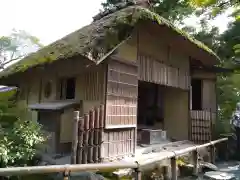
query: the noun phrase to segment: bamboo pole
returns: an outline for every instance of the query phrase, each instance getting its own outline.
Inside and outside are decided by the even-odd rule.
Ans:
[[[194,150],[192,156],[193,154],[193,166],[194,164],[193,174],[196,175],[198,174],[198,153],[196,149],[195,152]]]
[[[76,164],[77,162],[77,154],[78,138],[78,126],[79,118],[80,118],[79,116],[80,112],[78,111],[74,111],[74,117],[73,130],[73,134],[72,147],[71,160],[71,164]]]
[[[175,168],[176,158],[176,156],[179,156],[189,152],[196,151],[199,149],[219,143],[227,140],[227,138],[223,138],[201,145],[199,145],[184,149],[185,150],[179,150],[170,152],[160,157],[149,160],[140,164],[136,162],[134,163],[122,162],[110,163],[88,164],[81,164],[68,165],[70,164],[62,165],[40,166],[20,167],[16,167],[0,168],[0,176],[11,176],[16,175],[33,174],[37,174],[56,173],[72,172],[91,171],[98,171],[96,170],[102,171],[112,169],[125,169],[129,168],[136,169],[139,171],[144,166],[151,165],[149,164],[157,163],[162,160],[171,158],[171,162],[173,169]],[[173,179],[176,177],[175,174],[177,172],[172,172],[172,175],[174,175]]]
[[[134,168],[133,180],[141,180],[142,179],[142,175],[141,171],[137,168],[135,170]]]
[[[190,152],[204,148],[208,146],[212,145],[225,141],[227,141],[227,138],[223,138],[213,141],[210,142],[205,144],[199,145],[194,146],[179,150],[173,151],[168,151],[170,152],[164,155],[165,156],[160,156],[155,158],[142,163],[141,164],[140,168],[144,167],[142,166],[147,166],[154,163],[158,163],[159,161],[163,161],[162,160],[171,158],[175,156],[180,156]]]
[[[70,177],[69,172],[70,171],[64,171],[63,174],[63,180],[69,180],[69,175]]]
[[[216,149],[214,145],[211,145],[210,148],[210,153],[211,163],[215,164],[213,163],[215,163],[215,159],[216,153],[215,154]]]
[[[41,174],[52,173],[56,173],[61,172],[59,173],[72,172],[77,172],[92,171],[96,171],[98,170],[103,171],[111,169],[115,169],[134,168],[132,169],[138,168],[138,167],[137,163],[130,163],[124,162],[120,162],[118,163],[110,163],[90,164],[78,164],[70,165],[72,164],[60,165],[40,166],[20,167],[16,167],[0,168],[0,176],[12,176],[16,175],[35,174]]]
[[[81,164],[82,162],[83,146],[84,130],[84,117],[81,117],[79,121],[78,128],[78,143],[77,158],[77,164]]]

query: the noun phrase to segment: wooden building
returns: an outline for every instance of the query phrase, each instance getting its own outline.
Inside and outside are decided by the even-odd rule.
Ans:
[[[19,62],[5,69],[1,74],[0,83],[4,85],[13,85],[20,88],[19,101],[25,102],[32,110],[32,119],[38,121],[52,134],[50,145],[51,152],[70,152],[73,135],[73,131],[78,127],[78,163],[92,162],[134,155],[137,143],[159,143],[165,130],[168,138],[176,140],[184,140],[189,139],[197,143],[201,143],[211,140],[211,128],[216,119],[216,65],[219,58],[208,48],[203,44],[177,29],[166,20],[145,8],[138,6],[129,6],[107,14],[103,17],[96,17],[92,23],[26,57]],[[80,118],[79,125],[74,124],[73,117],[75,109],[80,112]],[[94,154],[95,158],[91,160],[86,157],[88,152]]]

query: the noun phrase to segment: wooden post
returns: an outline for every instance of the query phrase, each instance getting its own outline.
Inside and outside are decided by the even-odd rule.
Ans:
[[[95,124],[94,133],[94,141],[93,145],[94,143],[93,158],[94,162],[96,162],[97,164],[98,160],[98,143],[99,129],[99,125],[100,121],[99,123],[100,117],[100,108],[95,108],[95,116],[96,120],[94,126]]]
[[[105,122],[104,123],[105,117],[105,109],[104,105],[101,105],[100,108],[100,114],[99,125],[99,129],[98,144],[98,161],[101,162],[102,160],[103,153],[102,150],[102,140],[104,132],[104,128]]]
[[[66,170],[63,174],[63,180],[69,180],[70,179],[69,176],[69,172],[67,171]]]
[[[133,180],[141,180],[142,175],[141,171],[137,168],[135,169],[134,170]]]
[[[95,111],[93,110],[92,109],[89,113],[89,134],[88,138],[89,136],[88,143],[88,157],[87,159],[88,163],[94,163],[93,158],[93,149],[94,143],[93,145],[94,139],[94,127],[95,121],[94,123],[95,119]]]
[[[193,174],[196,175],[198,174],[198,153],[196,149],[195,152],[194,150],[192,154],[193,158],[193,166],[194,164]]]
[[[77,160],[77,154],[78,138],[78,128],[79,116],[80,112],[78,111],[74,111],[74,117],[73,130],[72,145],[71,161],[71,164],[76,164]]]
[[[214,165],[215,161],[215,147],[216,146],[212,145],[210,147],[210,153],[211,163],[213,163]]]
[[[81,117],[79,120],[78,128],[79,127],[78,131],[79,129],[78,134],[78,143],[77,158],[77,164],[82,164],[82,158],[83,160],[82,156],[83,152],[82,154],[83,148],[83,142],[84,138],[83,140],[84,136],[83,138],[84,134],[84,117]]]
[[[176,157],[172,157],[171,160],[171,170],[172,180],[177,180],[177,168]]]

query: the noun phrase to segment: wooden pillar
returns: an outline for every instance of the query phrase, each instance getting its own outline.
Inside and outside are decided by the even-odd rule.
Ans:
[[[194,175],[198,175],[198,153],[196,149],[195,152],[194,150],[192,154],[193,158],[193,163],[194,167],[193,172]]]
[[[212,145],[210,147],[210,155],[211,163],[215,164],[213,163],[215,163],[215,158],[216,154],[215,151],[215,147],[216,146]]]
[[[134,168],[133,179],[134,180],[141,180],[142,175],[141,171],[137,168],[135,170]]]
[[[71,164],[76,164],[77,162],[77,154],[78,138],[78,125],[80,112],[78,111],[74,111],[74,117],[73,130],[72,145],[71,160]]]
[[[177,168],[176,157],[172,157],[171,160],[171,172],[172,180],[177,180]]]
[[[84,118],[82,115],[79,120],[78,129],[78,139],[77,154],[77,164],[82,164],[83,156],[83,147],[84,131]]]
[[[68,171],[65,171],[63,174],[63,180],[69,180],[70,178],[69,177],[70,175]]]

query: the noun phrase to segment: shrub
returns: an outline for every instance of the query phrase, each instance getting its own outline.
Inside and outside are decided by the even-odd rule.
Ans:
[[[39,146],[45,141],[44,133],[41,131],[41,127],[37,122],[31,121],[29,113],[26,107],[19,105],[14,97],[15,93],[9,93],[4,95],[0,94],[0,167],[15,166],[25,166],[34,161],[34,159]]]

